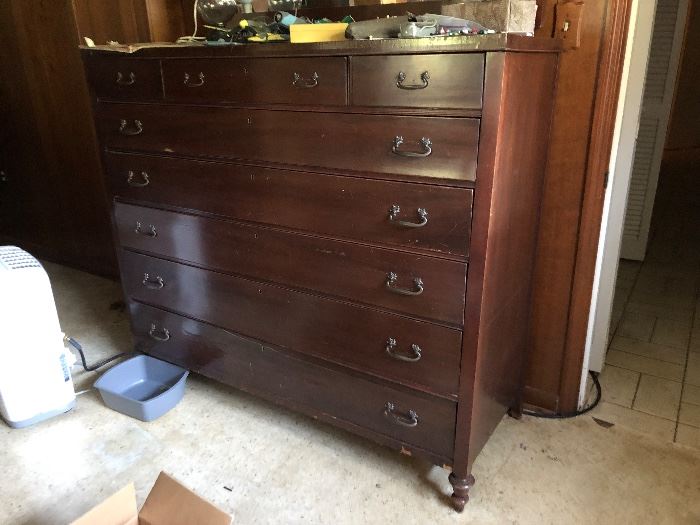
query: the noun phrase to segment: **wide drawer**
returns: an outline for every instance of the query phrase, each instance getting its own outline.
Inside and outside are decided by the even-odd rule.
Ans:
[[[473,192],[469,189],[387,181],[255,167],[124,154],[107,154],[105,166],[113,193],[121,198],[207,212],[238,219],[337,237],[465,256],[468,256]],[[426,223],[421,227],[404,226],[400,221]],[[424,210],[425,216],[421,216],[417,210]]]
[[[96,58],[86,58],[86,70],[89,82],[98,98],[118,100],[161,100],[163,96],[160,64],[158,60],[139,59],[118,57],[102,57]]]
[[[119,203],[115,203],[115,221],[122,246],[156,255],[172,258],[209,268],[284,284],[291,287],[312,290],[362,303],[379,306],[414,316],[433,319],[457,325],[463,325],[466,272],[466,264],[437,258],[325,239],[246,224]],[[154,230],[157,236],[150,236]]]
[[[479,119],[462,118],[371,115],[207,107],[125,104],[99,104],[97,119],[103,145],[111,149],[245,160],[353,171],[465,180],[475,180],[479,131]]]
[[[343,57],[320,57],[316,58],[266,58],[254,59],[238,58],[216,59],[172,59],[162,61],[165,100],[177,102],[203,102],[208,104],[229,103],[312,105],[347,105],[347,59]]]
[[[376,56],[360,56],[351,58],[352,83],[351,88],[352,105],[366,106],[405,107],[451,109],[479,109],[482,105],[484,74],[484,54],[479,54]]]
[[[169,309],[267,343],[319,357],[410,386],[446,396],[457,396],[462,331],[458,330],[284,288],[278,286],[154,258],[122,250],[120,262],[124,290],[132,299]]]
[[[130,302],[132,326],[138,349],[230,385],[335,423],[344,422],[362,427],[399,441],[431,452],[449,461],[453,456],[456,404],[451,401],[406,390],[354,374],[308,362],[224,330],[135,302]]]

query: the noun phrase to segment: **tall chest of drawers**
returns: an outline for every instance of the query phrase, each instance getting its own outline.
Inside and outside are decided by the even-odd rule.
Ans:
[[[137,349],[389,446],[451,469],[452,503],[460,511],[468,500],[473,460],[506,411],[519,408],[531,292],[531,277],[558,55],[554,43],[507,34],[419,41],[373,41],[294,45],[146,48],[129,54],[90,49],[82,51],[92,91],[105,175],[111,192],[115,241]]]

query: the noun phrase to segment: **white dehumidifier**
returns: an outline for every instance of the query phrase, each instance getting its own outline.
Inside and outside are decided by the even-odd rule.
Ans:
[[[13,246],[0,246],[0,415],[13,428],[25,427],[72,409],[75,404],[75,395],[70,370],[73,358],[65,348],[48,275],[37,259],[21,249]]]

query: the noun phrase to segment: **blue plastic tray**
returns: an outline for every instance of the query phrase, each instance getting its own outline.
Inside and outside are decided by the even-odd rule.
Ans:
[[[95,388],[99,391],[104,402],[109,408],[143,421],[151,421],[161,416],[177,405],[184,395],[186,379],[189,373],[186,369],[145,355],[140,355],[114,366],[99,378],[94,384]]]

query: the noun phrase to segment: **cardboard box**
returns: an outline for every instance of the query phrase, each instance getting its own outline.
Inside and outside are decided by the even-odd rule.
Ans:
[[[497,32],[520,33],[534,33],[537,8],[536,0],[469,0],[462,3],[452,4],[444,4],[441,14],[463,18],[477,22],[484,26]]]
[[[165,473],[161,471],[140,512],[137,509],[135,490],[133,483],[125,487],[75,521],[70,525],[231,525],[232,517],[188,489]]]

